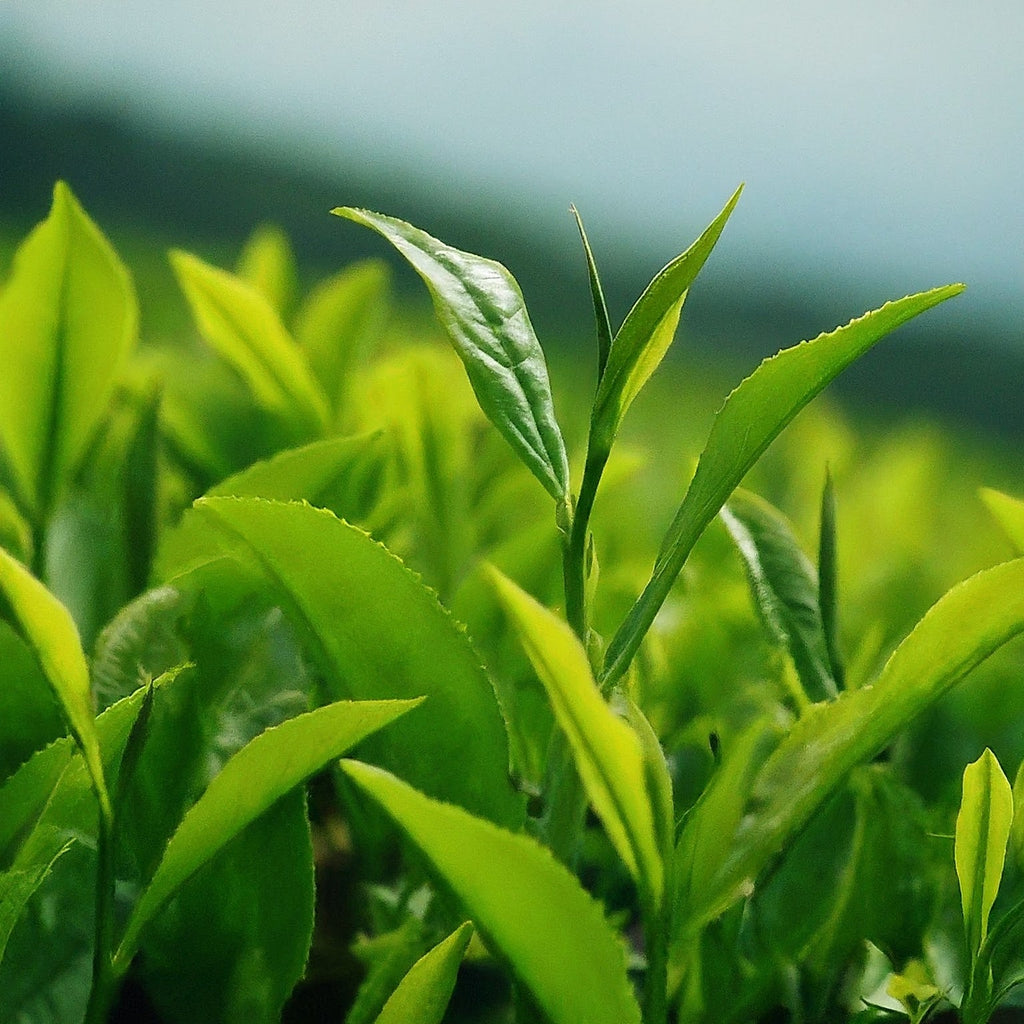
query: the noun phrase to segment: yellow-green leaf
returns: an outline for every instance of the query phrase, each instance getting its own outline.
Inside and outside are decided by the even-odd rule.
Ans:
[[[297,273],[295,257],[286,234],[279,226],[264,224],[257,227],[248,238],[239,257],[236,268],[238,276],[253,286],[268,302],[282,320],[288,316],[293,304],[297,287]]]
[[[990,488],[982,488],[980,494],[991,513],[998,522],[1018,552],[1024,555],[1024,501]]]
[[[401,826],[464,905],[488,945],[505,958],[552,1024],[639,1024],[640,1012],[626,973],[625,951],[599,906],[565,867],[544,847],[526,835],[511,833],[454,806],[429,799],[391,774],[362,763],[349,760],[341,762],[347,774]]]

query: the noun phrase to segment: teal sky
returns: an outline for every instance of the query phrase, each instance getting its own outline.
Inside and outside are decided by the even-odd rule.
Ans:
[[[880,297],[960,278],[969,282],[975,314],[1008,313],[1024,323],[1024,2],[862,1],[856,3],[788,2],[546,2],[492,3],[240,0],[0,0],[0,58],[55,96],[93,95],[160,128],[226,133],[325,161],[355,150],[379,166],[413,168],[426,182],[453,189],[453,203],[511,203],[545,233],[570,233],[565,209],[574,200],[585,214],[593,241],[613,237],[668,257],[708,221],[741,179],[748,189],[729,229],[729,257],[751,273],[806,275],[816,281],[855,279]]]

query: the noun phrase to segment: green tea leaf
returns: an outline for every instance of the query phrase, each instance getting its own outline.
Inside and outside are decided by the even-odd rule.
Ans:
[[[1012,789],[1013,806],[1014,810],[1010,838],[1010,850],[1019,869],[1024,870],[1024,762],[1022,762],[1016,774]]]
[[[639,1009],[626,975],[625,951],[600,908],[575,879],[544,847],[525,835],[512,834],[457,807],[432,800],[385,771],[349,759],[342,762],[345,772],[404,829],[460,900],[488,945],[506,959],[552,1024],[640,1024]]]
[[[4,955],[10,935],[20,916],[23,909],[50,871],[53,865],[70,847],[70,842],[62,847],[48,863],[36,865],[26,869],[13,869],[0,873],[0,962],[4,960]]]
[[[962,800],[956,823],[954,856],[961,893],[963,916],[968,946],[973,963],[987,935],[989,915],[999,888],[1013,816],[1013,800],[1010,785],[994,755],[987,747],[981,757],[964,770]]]
[[[203,337],[243,377],[261,407],[292,423],[299,436],[306,438],[324,433],[328,420],[327,403],[322,391],[310,372],[303,355],[266,299],[250,285],[229,273],[214,267],[183,251],[173,251],[171,262]]]
[[[298,312],[295,324],[295,337],[338,418],[344,419],[348,388],[353,372],[365,357],[383,326],[388,312],[387,298],[390,276],[388,265],[378,260],[366,260],[349,266],[315,287]]]
[[[838,618],[838,561],[837,550],[835,492],[831,473],[827,471],[821,502],[818,569],[818,605],[832,677],[840,690],[845,685],[845,671],[840,645]]]
[[[373,731],[379,730],[415,706],[413,701],[385,701],[377,702],[337,702],[296,717],[264,731],[232,757],[185,816],[169,842],[157,869],[133,910],[114,961],[126,970],[134,954],[143,928],[178,888],[230,841],[288,791],[303,782]]]
[[[717,415],[690,486],[663,541],[652,577],[608,646],[603,684],[619,678],[627,669],[697,539],[756,460],[793,417],[839,373],[891,331],[913,317],[964,290],[962,284],[953,284],[892,301],[833,331],[783,351],[766,360],[731,393]]]
[[[375,1024],[440,1024],[453,992],[459,967],[472,935],[473,925],[466,921],[453,933],[418,960],[402,980],[383,1008]]]
[[[545,358],[530,322],[521,291],[514,278],[501,264],[451,247],[403,221],[363,210],[341,207],[331,212],[377,231],[405,257],[428,286],[437,313],[464,365],[481,408],[555,500],[567,501],[570,489],[568,462],[564,442],[555,415]]]
[[[56,183],[50,215],[34,229],[17,252],[12,274],[0,296],[0,436],[23,502],[36,518],[47,515],[60,499],[65,486],[87,450],[112,393],[115,378],[136,341],[138,312],[130,277],[110,245],[83,210],[65,183]]]
[[[632,728],[612,711],[596,686],[584,647],[567,624],[494,569],[490,575],[501,600],[548,695],[558,723],[567,736],[579,774],[588,795],[620,857],[656,907],[662,903],[664,870],[653,816],[640,740]]]
[[[251,285],[264,297],[282,321],[288,316],[293,304],[297,287],[297,271],[295,258],[286,233],[276,225],[264,224],[257,227],[248,238],[237,261],[237,276]]]
[[[72,732],[84,755],[101,807],[109,812],[109,800],[102,767],[88,668],[75,625],[66,608],[24,567],[0,549],[0,593],[10,609],[12,622],[32,650],[69,723]]]
[[[33,543],[31,527],[18,510],[11,498],[6,492],[0,490],[0,546],[25,564],[30,564],[33,551]]]
[[[819,605],[817,574],[799,545],[786,518],[769,504],[750,492],[738,489],[721,511],[721,517],[743,559],[756,605],[772,640],[789,651],[806,694],[814,701],[834,697],[839,690],[830,670],[830,662]]]
[[[1018,553],[1024,554],[1024,501],[990,488],[982,488],[980,492],[982,498],[991,513],[998,522],[1015,547]]]
[[[876,755],[900,730],[1000,646],[1024,631],[1024,558],[983,571],[954,587],[929,611],[889,659],[875,684],[842,694],[833,702],[811,706],[759,770],[744,812],[734,830],[720,840],[723,855],[717,866],[702,857],[701,861],[710,872],[699,887],[687,886],[686,874],[680,871],[680,922],[694,924],[711,919],[737,899],[833,791],[852,768]],[[689,818],[679,845],[690,843],[690,835],[717,829],[716,818],[699,814],[699,806]]]
[[[590,453],[608,452],[628,408],[663,359],[674,337],[682,305],[688,290],[716,244],[740,196],[742,186],[735,192],[721,212],[692,246],[661,270],[655,277],[630,311],[611,344],[607,365],[601,378],[592,413],[590,441]]]
[[[194,513],[209,527],[208,536],[216,554],[226,551],[263,575],[308,642],[326,676],[329,692],[359,700],[429,695],[429,701],[417,713],[368,743],[376,761],[386,765],[430,794],[450,800],[502,824],[517,827],[523,820],[524,806],[508,778],[508,741],[493,688],[468,640],[433,596],[392,554],[366,534],[326,512],[305,505],[219,497],[197,501]]]
[[[575,219],[580,234],[586,260],[594,310],[598,348],[598,382],[603,376],[607,363],[613,339],[613,334],[602,286],[592,251],[580,216],[574,204],[569,209]]]

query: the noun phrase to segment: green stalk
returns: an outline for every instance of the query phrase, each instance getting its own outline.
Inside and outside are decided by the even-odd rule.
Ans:
[[[563,553],[566,608],[566,616],[570,625],[588,650],[587,636],[590,624],[590,610],[587,606],[586,595],[586,552],[590,519],[597,491],[609,454],[606,450],[594,454],[589,450],[568,541]]]
[[[97,868],[95,902],[95,938],[92,974],[92,985],[84,1024],[106,1024],[119,980],[114,971],[112,960],[114,921],[114,820],[111,805],[105,794],[101,794],[99,801],[99,826],[97,846]]]
[[[666,1024],[667,1017],[668,957],[668,899],[663,900],[664,906],[657,910],[647,897],[642,914],[646,946],[647,968],[644,981],[642,1016],[643,1024]]]

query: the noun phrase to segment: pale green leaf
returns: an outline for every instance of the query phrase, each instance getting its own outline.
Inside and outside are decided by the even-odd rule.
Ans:
[[[987,747],[981,757],[964,770],[962,800],[956,822],[954,856],[961,894],[961,901],[968,946],[972,959],[976,958],[987,935],[989,915],[999,888],[1013,816],[1013,799],[1010,785],[994,755]]]
[[[231,758],[186,815],[170,840],[152,879],[132,911],[115,959],[122,969],[126,969],[134,955],[142,930],[178,888],[230,841],[288,791],[301,784],[368,735],[385,726],[417,705],[415,701],[385,701],[377,702],[337,702],[296,717],[264,731]]]
[[[755,494],[741,489],[735,492],[721,511],[721,516],[744,562],[756,606],[773,641],[788,650],[807,696],[812,700],[834,697],[839,690],[831,672],[830,660],[820,611],[817,574],[794,536],[791,525],[781,513]]]
[[[853,767],[875,756],[911,721],[999,647],[1024,630],[1024,558],[983,571],[954,587],[929,611],[889,659],[875,684],[841,694],[836,700],[810,707],[758,771],[743,817],[725,824],[728,832],[719,840],[723,854],[717,865],[700,858],[711,873],[699,885],[680,888],[680,925],[689,926],[711,919],[736,900],[836,788]],[[688,834],[710,833],[722,828],[715,814],[703,815],[697,807],[688,819],[680,844],[689,843]],[[688,881],[681,872],[680,885]]]
[[[29,564],[33,550],[33,541],[31,527],[21,514],[7,492],[0,490],[0,545],[25,564]]]
[[[278,316],[283,320],[287,317],[292,307],[297,289],[297,271],[295,257],[286,234],[279,226],[268,224],[257,226],[248,238],[239,256],[236,268],[238,277],[252,285],[268,302]]]
[[[552,496],[561,502],[568,499],[570,487],[568,463],[564,442],[555,415],[546,362],[532,326],[520,288],[510,273],[501,264],[451,247],[403,221],[364,210],[342,207],[331,212],[377,231],[405,257],[428,286],[437,313],[463,363],[481,408]]]
[[[31,232],[16,254],[13,271],[0,296],[0,435],[23,502],[38,517],[52,510],[87,450],[112,393],[116,376],[137,339],[138,310],[130,277],[107,240],[83,210],[65,183],[56,183],[50,215]]]
[[[11,612],[13,624],[31,648],[70,725],[71,730],[83,752],[101,807],[109,810],[109,800],[104,779],[88,668],[76,627],[67,609],[24,567],[4,551],[0,550],[0,592]]]
[[[432,800],[383,770],[349,760],[341,762],[347,774],[403,828],[460,900],[488,945],[505,958],[552,1024],[640,1024],[640,1011],[626,975],[625,951],[599,906],[548,850],[526,835],[510,833],[457,807]]]
[[[418,960],[404,977],[377,1017],[376,1024],[440,1024],[453,992],[459,967],[472,935],[473,928],[471,922],[465,922],[453,933]]]
[[[990,488],[982,488],[980,493],[991,514],[999,523],[1019,554],[1024,554],[1024,501]]]
[[[650,283],[631,310],[613,339],[592,412],[590,443],[591,454],[608,452],[625,414],[632,402],[660,364],[673,340],[686,293],[714,248],[740,196],[742,185],[731,197],[724,208],[692,246],[661,270]]]
[[[579,774],[590,799],[620,857],[656,907],[663,897],[664,871],[649,795],[641,741],[629,724],[614,713],[597,688],[584,647],[567,624],[494,569],[491,579],[553,707],[557,723],[567,736]]]
[[[893,301],[833,331],[783,351],[766,360],[731,393],[717,415],[690,486],[663,541],[652,577],[608,647],[603,683],[614,681],[626,671],[695,543],[749,469],[791,419],[837,375],[889,332],[913,317],[962,291],[963,285],[953,284]]]
[[[1024,871],[1024,761],[1018,768],[1013,784],[1012,791],[1014,814],[1011,828],[1010,845],[1011,852],[1019,869]]]
[[[303,355],[264,296],[252,286],[227,272],[212,266],[186,252],[173,251],[171,262],[203,337],[243,377],[261,407],[291,423],[299,436],[310,437],[323,433],[328,421],[327,399],[312,375]]]
[[[366,534],[326,512],[301,504],[220,497],[200,499],[192,513],[205,522],[212,555],[230,553],[244,565],[254,568],[273,586],[276,598],[301,631],[324,672],[329,693],[360,700],[429,695],[424,708],[369,742],[375,759],[430,794],[453,801],[502,824],[516,826],[523,820],[523,803],[509,780],[507,737],[494,690],[467,638],[433,596],[390,552]]]

